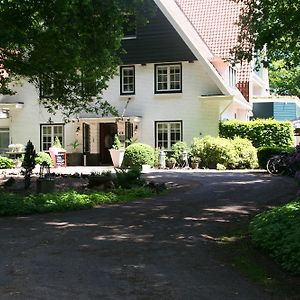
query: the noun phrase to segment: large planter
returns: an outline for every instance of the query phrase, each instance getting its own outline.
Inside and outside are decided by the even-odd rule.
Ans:
[[[124,157],[125,150],[123,149],[109,149],[111,157],[113,164],[114,167],[121,167]]]

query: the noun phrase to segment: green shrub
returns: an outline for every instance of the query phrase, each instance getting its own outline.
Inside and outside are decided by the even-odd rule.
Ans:
[[[116,176],[115,183],[116,187],[128,189],[133,187],[140,186],[144,185],[145,183],[144,179],[141,178],[141,172],[140,168],[135,168],[137,167],[128,170],[124,169],[119,169],[121,170],[116,169]]]
[[[256,216],[250,225],[250,233],[254,243],[258,245],[265,250],[266,250],[281,263],[284,268],[296,274],[300,274],[300,201],[295,201],[283,206],[275,208],[269,211],[264,212]]]
[[[54,165],[53,164],[53,162],[49,154],[45,152],[38,152],[36,155],[35,162],[36,164],[41,165],[44,163],[45,163],[50,166]]]
[[[261,147],[257,149],[257,153],[258,161],[260,167],[266,169],[266,166],[269,159],[273,156],[279,154],[283,152],[291,152],[296,148],[292,147],[287,148],[277,147]]]
[[[6,157],[0,156],[0,169],[9,169],[14,168],[14,162],[13,160]]]
[[[236,168],[242,169],[246,168],[250,168],[253,169],[258,167],[257,151],[255,147],[252,145],[251,141],[247,139],[243,139],[239,137],[235,137],[232,141],[234,147],[236,152],[237,157],[237,161]]]
[[[186,143],[181,141],[179,141],[172,145],[171,149],[172,153],[172,157],[175,158],[177,164],[181,163],[182,157],[181,157],[183,152],[186,151],[188,151],[188,147]]]
[[[155,161],[155,153],[154,149],[150,146],[146,144],[138,143],[134,143],[127,147],[125,151],[123,163],[125,167],[136,167],[140,168],[143,164],[147,164],[148,165],[153,166]]]
[[[228,138],[233,138],[236,136],[249,139],[255,148],[264,147],[289,147],[294,145],[294,136],[292,124],[289,122],[276,121],[271,119],[263,120],[258,119],[253,121],[248,122],[235,120],[220,122],[219,127],[219,133],[221,137]]]
[[[97,205],[108,203],[126,202],[140,198],[148,197],[152,195],[153,191],[146,187],[138,187],[126,190],[122,189],[117,189],[111,192],[95,192],[87,194],[83,194],[73,191],[49,194],[35,194],[27,196],[23,196],[19,194],[10,193],[0,190],[0,216],[22,215],[31,214],[63,211],[76,210],[90,208]]]
[[[191,147],[190,154],[192,157],[196,157],[200,158],[202,167],[211,168],[216,168],[217,164],[221,164],[230,169],[236,167],[238,163],[238,159],[235,148],[231,140],[226,139],[217,137],[207,136],[203,138],[194,138]]]

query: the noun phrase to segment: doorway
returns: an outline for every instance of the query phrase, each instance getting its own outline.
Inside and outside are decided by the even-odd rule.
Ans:
[[[100,123],[100,155],[101,163],[104,164],[112,164],[111,156],[110,155],[109,150],[110,148],[111,150],[114,139],[114,137],[117,133],[117,124],[115,123]]]

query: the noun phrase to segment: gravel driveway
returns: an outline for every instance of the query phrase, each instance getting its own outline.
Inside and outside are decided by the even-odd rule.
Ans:
[[[210,299],[215,300],[222,299],[276,299],[242,277],[234,270],[222,264],[215,253],[215,237],[233,222],[246,218],[273,204],[291,199],[296,191],[296,185],[292,179],[284,177],[272,177],[265,173],[195,171],[163,171],[144,175],[150,179],[168,182],[175,187],[167,194],[127,204],[103,206],[99,208],[81,211],[11,218],[0,218],[0,299],[44,299],[102,299],[164,299]]]

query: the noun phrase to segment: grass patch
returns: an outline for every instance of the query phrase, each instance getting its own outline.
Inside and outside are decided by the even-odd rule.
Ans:
[[[280,263],[284,269],[295,274],[300,275],[300,201],[294,201],[287,204],[262,213],[256,216],[250,225],[250,231],[251,237],[255,244],[266,251]]]
[[[46,194],[33,194],[28,196],[24,196],[13,193],[9,193],[4,191],[0,191],[0,216],[26,215],[31,214],[77,210],[90,208],[99,205],[109,203],[113,203],[126,202],[142,198],[148,197],[154,194],[152,189],[145,187],[136,187],[138,188],[126,189],[116,189],[111,192],[93,192],[84,194],[74,191]]]

